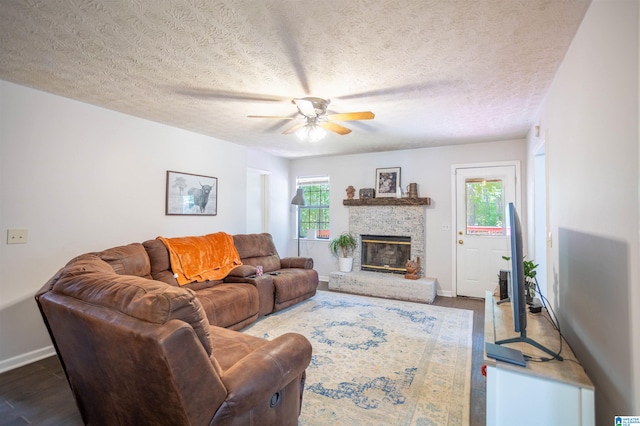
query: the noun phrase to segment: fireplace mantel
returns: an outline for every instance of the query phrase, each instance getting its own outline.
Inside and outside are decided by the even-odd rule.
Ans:
[[[350,199],[343,199],[343,206],[409,206],[430,205],[431,201],[429,197],[411,198],[395,198],[390,197],[386,198],[372,198]]]

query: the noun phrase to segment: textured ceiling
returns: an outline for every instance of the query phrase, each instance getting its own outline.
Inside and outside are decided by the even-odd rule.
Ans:
[[[588,7],[590,0],[221,0],[0,0],[0,79],[271,152],[276,155],[288,157],[382,151],[525,137],[556,71]],[[293,115],[296,110],[292,97],[314,96],[331,99],[330,112],[374,111],[375,120],[339,122],[354,131],[346,136],[331,134],[316,144],[299,142],[295,135],[281,134],[295,122],[283,120],[250,118],[246,115]]]

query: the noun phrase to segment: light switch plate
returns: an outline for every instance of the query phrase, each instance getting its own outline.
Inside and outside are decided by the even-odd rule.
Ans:
[[[7,244],[23,244],[28,242],[28,229],[8,229],[7,234]]]

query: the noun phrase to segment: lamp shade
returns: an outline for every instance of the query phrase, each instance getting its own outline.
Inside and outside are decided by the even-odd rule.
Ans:
[[[296,194],[291,201],[291,205],[295,205],[302,206],[306,205],[306,201],[304,197],[303,190],[302,188],[298,188],[296,192]]]

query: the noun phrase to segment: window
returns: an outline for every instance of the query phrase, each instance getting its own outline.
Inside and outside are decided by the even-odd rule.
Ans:
[[[323,176],[319,177],[300,177],[296,179],[297,188],[302,188],[306,202],[306,206],[299,206],[298,211],[298,233],[300,238],[319,239],[329,239],[329,176]]]
[[[502,180],[498,179],[466,179],[466,186],[467,216],[467,224],[466,231],[467,235],[496,236],[501,235],[505,235],[504,218],[504,207],[503,184]]]

